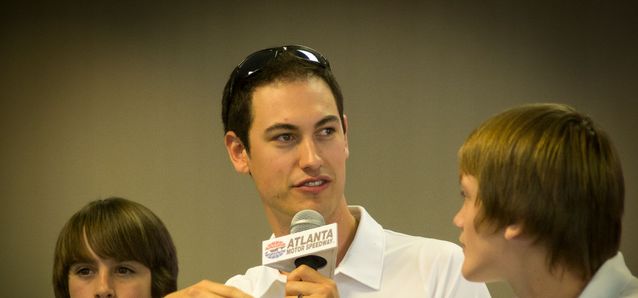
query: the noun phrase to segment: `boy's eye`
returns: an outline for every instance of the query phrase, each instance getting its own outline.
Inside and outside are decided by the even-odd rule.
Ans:
[[[116,273],[122,275],[129,275],[135,273],[135,271],[130,268],[122,266],[116,269]]]
[[[70,273],[82,277],[86,277],[91,275],[95,273],[95,272],[91,266],[79,264],[80,265],[75,265],[70,268]]]
[[[465,191],[461,190],[460,193],[461,197],[463,198],[467,198],[467,195]]]
[[[88,268],[81,268],[77,270],[76,269],[76,274],[79,275],[89,275],[91,274],[91,270]]]

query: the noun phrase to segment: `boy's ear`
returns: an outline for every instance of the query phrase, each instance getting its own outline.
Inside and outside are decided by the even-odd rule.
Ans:
[[[225,134],[224,138],[224,142],[231,161],[235,169],[239,173],[246,174],[250,174],[250,162],[248,154],[244,145],[237,135],[232,131],[230,131]]]
[[[513,240],[518,238],[522,236],[524,231],[523,232],[523,228],[521,224],[513,224],[507,226],[504,231],[504,238],[507,240]]]

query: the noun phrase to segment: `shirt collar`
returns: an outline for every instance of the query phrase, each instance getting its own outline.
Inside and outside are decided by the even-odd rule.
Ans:
[[[616,255],[605,262],[594,275],[592,279],[586,287],[580,297],[582,298],[595,297],[618,297],[627,284],[636,278],[632,276],[624,261],[622,253],[618,252]]]
[[[385,242],[385,235],[383,229],[367,212],[362,206],[349,206],[349,210],[359,223],[353,240],[346,254],[341,262],[335,270],[335,275],[344,274],[375,290],[379,290],[381,282],[383,265]]]

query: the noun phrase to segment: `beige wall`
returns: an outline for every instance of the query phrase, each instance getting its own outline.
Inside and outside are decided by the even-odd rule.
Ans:
[[[154,210],[166,223],[178,247],[181,273],[179,283],[182,287],[206,277],[220,282],[260,261],[260,241],[270,236],[258,197],[249,178],[234,174],[222,144],[222,130],[219,119],[221,90],[230,71],[247,53],[260,48],[287,43],[303,43],[320,50],[329,58],[346,98],[351,154],[349,162],[347,197],[350,203],[364,205],[385,227],[412,234],[457,241],[458,231],[450,221],[459,204],[455,151],[472,129],[489,116],[511,106],[531,102],[557,101],[571,104],[596,119],[614,139],[623,161],[627,188],[626,212],[622,247],[631,270],[638,274],[638,201],[638,153],[637,54],[635,8],[584,4],[579,1],[521,6],[495,2],[467,5],[424,2],[364,1],[357,5],[335,1],[299,3],[259,1],[263,4],[199,4],[115,4],[90,1],[84,4],[54,6],[4,5],[0,25],[1,109],[0,231],[4,238],[0,247],[0,297],[51,297],[50,275],[54,242],[61,227],[70,215],[90,200],[116,195],[139,201]],[[511,297],[508,287],[496,284],[490,287],[495,297]]]

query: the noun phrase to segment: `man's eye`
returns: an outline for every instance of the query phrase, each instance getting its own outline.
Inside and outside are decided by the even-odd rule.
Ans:
[[[280,142],[290,142],[294,140],[294,137],[290,134],[283,134],[276,136],[275,139]]]
[[[319,135],[322,136],[329,136],[335,133],[336,131],[335,129],[331,127],[326,127],[328,128],[323,128],[319,131]]]

